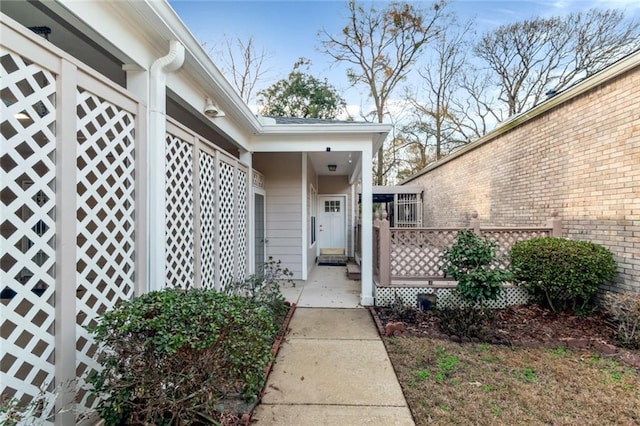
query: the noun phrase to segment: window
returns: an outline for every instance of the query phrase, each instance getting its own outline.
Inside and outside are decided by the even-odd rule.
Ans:
[[[310,189],[309,211],[310,217],[310,246],[314,245],[316,241],[316,226],[317,204],[317,192],[315,188],[311,184]]]
[[[338,213],[342,210],[340,210],[341,204],[339,200],[332,200],[330,201],[325,201],[324,206],[324,211],[327,212],[331,212]]]

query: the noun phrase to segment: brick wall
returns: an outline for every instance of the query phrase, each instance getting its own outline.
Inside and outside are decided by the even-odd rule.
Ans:
[[[483,226],[542,226],[553,210],[558,211],[563,223],[563,232],[566,237],[600,243],[612,250],[620,271],[612,289],[640,291],[640,65],[636,62],[635,67],[606,81],[494,137],[483,138],[474,148],[430,168],[407,183],[424,186],[424,226],[468,226],[473,210],[477,211]]]

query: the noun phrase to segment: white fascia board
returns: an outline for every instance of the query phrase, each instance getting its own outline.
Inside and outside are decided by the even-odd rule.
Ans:
[[[208,85],[210,90],[216,92],[211,97],[225,113],[234,115],[242,125],[250,128],[252,132],[258,132],[262,126],[258,119],[227,80],[192,33],[171,7],[166,0],[161,1],[147,0],[145,2],[163,24],[171,31],[174,37],[183,43],[187,52],[185,63],[185,69],[194,75],[204,85]]]
[[[186,53],[184,64],[180,71],[185,73],[201,88],[200,97],[192,106],[199,111],[203,109],[205,97],[211,97],[225,113],[235,119],[239,125],[248,129],[248,133],[256,133],[260,131],[261,125],[257,118],[232,87],[190,31],[166,1],[144,0],[146,1],[102,1],[78,2],[74,1],[52,2],[42,3],[82,30],[128,65],[138,66],[142,70],[148,70],[154,60],[167,53],[170,40],[178,40],[184,45]]]
[[[423,192],[423,187],[419,186],[411,186],[374,186],[372,190],[373,194],[419,194]]]
[[[292,135],[303,135],[313,133],[336,134],[367,134],[371,135],[372,139],[377,141],[380,137],[385,138],[392,128],[391,124],[365,123],[330,123],[325,124],[267,124],[263,125],[260,133],[264,135],[272,135],[274,134],[283,135],[287,134]]]
[[[367,146],[371,148],[371,141],[366,139],[355,137],[330,138],[324,137],[322,134],[312,135],[294,137],[290,136],[284,137],[271,137],[251,144],[251,152],[324,152],[328,146],[332,152],[347,152],[356,151],[360,152],[364,151]]]
[[[333,124],[271,125],[264,125],[262,131],[251,139],[251,150],[255,152],[275,152],[279,151],[300,152],[312,152],[325,151],[328,146],[333,151],[363,151],[365,145],[370,145],[375,153],[391,129],[391,125],[370,123],[356,124]]]
[[[203,110],[205,103],[205,99],[202,93],[201,86],[189,78],[188,74],[182,71],[167,74],[167,86],[170,90],[179,95],[181,99],[193,107],[201,116],[204,121],[208,121],[231,141],[241,148],[248,151],[248,144],[251,134],[246,128],[241,126],[228,115],[214,118],[210,118],[204,115]]]

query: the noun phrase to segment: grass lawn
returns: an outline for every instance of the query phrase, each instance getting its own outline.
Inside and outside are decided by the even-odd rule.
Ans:
[[[620,363],[586,350],[513,348],[483,344],[458,344],[449,341],[409,337],[405,338],[384,338],[388,352],[417,425],[435,424],[448,425],[551,424],[556,425],[595,424],[640,425],[640,372]]]

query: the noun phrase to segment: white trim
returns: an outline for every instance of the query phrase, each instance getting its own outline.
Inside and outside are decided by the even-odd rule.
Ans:
[[[358,217],[357,216],[357,209],[356,207],[358,203],[355,185],[351,184],[351,219],[350,223],[348,223],[347,233],[347,237],[349,230],[351,230],[350,247],[350,251],[351,255],[355,258],[355,236],[356,236],[354,231],[357,224]],[[346,221],[349,222],[349,220]]]
[[[302,189],[301,193],[302,203],[301,215],[302,213],[301,228],[301,242],[302,250],[301,254],[302,270],[302,280],[307,280],[308,272],[308,266],[307,261],[308,257],[307,252],[308,251],[307,244],[308,227],[307,224],[307,176],[307,153],[303,152],[301,156],[302,165],[301,180]]]
[[[374,304],[373,274],[372,229],[373,220],[372,207],[372,200],[373,196],[372,191],[373,184],[372,167],[372,149],[370,145],[368,148],[363,151],[362,160],[362,199],[361,203],[362,213],[361,239],[362,237],[361,250],[361,304],[364,306],[370,306]]]
[[[317,243],[317,229],[314,234],[315,238],[312,242],[311,233],[311,228],[313,225],[317,225],[317,212],[318,196],[318,192],[316,188],[313,183],[309,183],[310,191],[310,197],[311,203],[308,214],[310,215],[308,217],[310,225],[309,230],[309,244],[308,249],[312,249]],[[315,223],[311,223],[311,217],[315,217],[316,220]]]
[[[323,193],[317,195],[318,201],[324,197],[328,197],[343,198],[342,208],[342,212],[344,219],[344,246],[342,247],[347,255],[348,251],[348,227],[347,204],[347,194],[327,194]],[[318,243],[316,252],[318,256],[320,253],[320,248]],[[321,207],[320,210],[323,211],[324,207]]]
[[[249,244],[251,248],[251,253],[249,275],[258,273],[255,269],[256,261],[255,234],[255,222],[256,218],[255,199],[255,195],[261,195],[263,198],[263,221],[264,237],[266,238],[267,225],[266,214],[266,191],[262,188],[252,186],[251,193],[251,204],[250,227],[252,236]],[[267,257],[266,242],[264,244],[264,256],[262,260],[262,264],[266,261]]]

